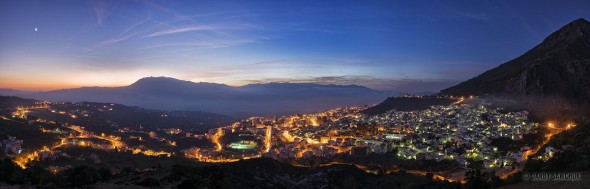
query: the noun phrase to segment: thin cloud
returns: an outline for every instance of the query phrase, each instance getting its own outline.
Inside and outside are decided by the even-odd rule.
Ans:
[[[197,42],[181,43],[174,43],[160,44],[149,46],[142,48],[143,50],[157,48],[165,47],[184,46],[189,46],[200,47],[206,49],[219,48],[235,46],[244,44],[248,43],[252,43],[258,41],[257,39],[253,38],[249,39],[231,40],[219,40],[206,42],[206,41]]]
[[[147,18],[125,29],[115,37],[114,38],[99,42],[99,46],[109,46],[117,43],[131,38],[137,35],[138,35],[139,32],[132,33],[128,33],[133,30],[139,26],[148,22],[151,18],[151,14],[148,14]]]
[[[198,31],[202,31],[221,32],[225,30],[257,30],[256,26],[255,25],[247,24],[226,24],[224,25],[199,25],[185,26],[183,27],[166,30],[155,32],[145,36],[143,37],[155,37],[159,36],[176,34],[181,33],[191,32]]]
[[[139,26],[148,22],[151,20],[151,15],[152,17],[151,11],[146,17],[146,18],[138,22],[123,30],[119,35],[119,36],[127,33],[133,30]]]
[[[159,44],[145,47],[140,49],[146,51],[153,52],[153,55],[140,58],[141,59],[149,59],[160,58],[190,54],[199,53],[200,50],[209,49],[222,48],[236,46],[250,43],[254,43],[262,39],[243,39],[239,40],[227,41],[219,40],[207,42],[197,42],[177,43],[173,43]],[[180,48],[175,48],[179,50],[169,51],[160,51],[162,50],[154,51],[148,51],[154,49],[163,48],[165,47],[182,47]]]
[[[96,20],[96,24],[99,26],[103,26],[104,20],[105,22],[108,18],[110,16],[117,6],[118,2],[113,0],[92,0],[91,3]]]
[[[519,14],[518,11],[514,11],[514,9],[509,5],[500,1],[498,2],[511,14],[520,22],[521,26],[527,30],[530,34],[541,39],[542,35],[537,32],[527,21],[524,17]]]
[[[440,7],[460,17],[466,18],[483,21],[487,21],[489,18],[485,15],[481,13],[481,11],[478,13],[474,13],[470,11],[466,11],[454,8],[443,3],[439,1],[435,1],[436,4]]]
[[[164,52],[158,52],[152,55],[146,56],[137,57],[133,60],[140,61],[151,60],[159,58],[174,57],[178,57],[184,55],[190,54],[193,53],[197,53],[201,51],[198,51],[203,49],[201,48],[184,48],[182,49]]]
[[[144,36],[145,37],[155,37],[159,36],[175,34],[188,32],[195,31],[199,31],[212,30],[216,28],[209,26],[205,25],[201,25],[199,26],[192,26],[174,29],[161,31],[157,32]]]
[[[134,34],[130,34],[128,35],[127,35],[111,39],[100,42],[99,41],[99,46],[109,46],[114,44],[128,39],[134,36]]]

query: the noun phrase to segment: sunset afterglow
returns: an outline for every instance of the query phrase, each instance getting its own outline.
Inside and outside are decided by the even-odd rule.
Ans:
[[[563,13],[558,17],[545,14],[544,7],[535,10],[527,9],[527,3],[516,3],[510,7],[454,3],[449,4],[410,2],[383,2],[374,4],[323,2],[306,3],[302,2],[194,2],[190,1],[169,3],[145,1],[77,1],[70,2],[10,1],[0,5],[0,42],[0,87],[27,90],[47,90],[87,86],[126,86],[143,77],[152,76],[164,76],[197,82],[221,83],[236,86],[254,83],[283,82],[335,84],[357,84],[380,90],[421,91],[436,91],[478,74],[500,62],[512,59],[565,22],[588,13],[574,3],[555,9]],[[514,44],[507,45],[493,37],[502,37]],[[534,16],[540,14],[547,16],[547,22]],[[532,12],[520,15],[515,13],[525,9]],[[488,28],[506,28],[502,33]],[[473,11],[479,7],[487,7],[482,11]],[[507,10],[515,14],[499,14]]]

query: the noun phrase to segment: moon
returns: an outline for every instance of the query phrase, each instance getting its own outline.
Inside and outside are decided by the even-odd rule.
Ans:
[[[37,32],[38,30],[38,28],[34,28],[34,31]]]

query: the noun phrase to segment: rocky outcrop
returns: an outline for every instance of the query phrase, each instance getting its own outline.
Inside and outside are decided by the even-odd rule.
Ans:
[[[458,95],[507,95],[530,96],[557,96],[577,100],[583,100],[588,101],[590,98],[590,22],[581,18],[564,26],[560,29],[549,36],[541,43],[521,56],[503,64],[498,67],[485,72],[478,76],[452,87],[442,90],[441,94]]]

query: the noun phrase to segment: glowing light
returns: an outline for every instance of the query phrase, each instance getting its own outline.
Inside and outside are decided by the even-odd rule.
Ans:
[[[312,117],[310,120],[312,124],[312,126],[319,126],[320,125],[318,121],[318,118],[316,117]]]
[[[271,141],[272,131],[272,127],[270,126],[268,126],[266,130],[265,141],[266,145],[265,148],[266,146],[265,152],[269,152],[271,147]]]
[[[462,97],[458,98],[458,100],[456,102],[452,103],[454,105],[459,104],[465,100],[464,97]],[[453,96],[450,97],[453,98]]]
[[[214,134],[212,138],[212,142],[216,145],[215,151],[221,151],[223,148],[223,146],[219,140],[224,134],[223,130],[221,129],[223,128],[218,128],[216,133]]]
[[[288,132],[290,131],[283,131],[282,135],[284,139],[285,138],[287,141],[288,142],[292,142],[294,141],[294,137]]]
[[[256,143],[252,141],[241,141],[239,142],[235,142],[230,144],[229,147],[233,149],[243,150],[247,150],[252,149],[256,147]]]

